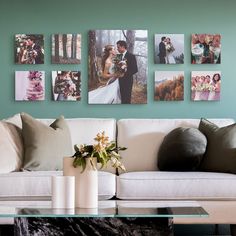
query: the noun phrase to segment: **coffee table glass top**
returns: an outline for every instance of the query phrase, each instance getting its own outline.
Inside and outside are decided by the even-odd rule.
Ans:
[[[196,202],[192,201],[117,201],[110,200],[106,201],[99,201],[98,208],[94,209],[84,209],[80,208],[70,209],[55,209],[51,208],[51,203],[41,205],[27,204],[27,206],[9,206],[0,204],[0,217],[55,217],[208,217],[208,213]]]

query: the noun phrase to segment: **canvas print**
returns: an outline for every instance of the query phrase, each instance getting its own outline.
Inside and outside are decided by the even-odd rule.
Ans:
[[[53,100],[56,101],[79,101],[81,98],[81,72],[79,71],[52,71],[52,80]]]
[[[147,30],[91,30],[89,33],[89,63],[88,104],[143,104],[147,103]]]
[[[182,71],[156,71],[155,74],[155,91],[154,100],[159,101],[180,101],[184,100],[184,72]]]
[[[221,62],[221,35],[219,34],[192,34],[191,51],[191,63],[194,64],[220,64]]]
[[[15,37],[15,63],[18,64],[44,64],[44,36],[41,34],[16,34]]]
[[[156,64],[183,64],[184,62],[184,34],[155,34],[155,53],[154,60]]]
[[[15,100],[18,101],[40,101],[45,99],[45,84],[44,86],[45,79],[45,72],[43,71],[16,71],[15,74]]]
[[[52,56],[51,58],[52,64],[80,64],[81,62],[81,35],[79,34],[53,34],[52,37]]]
[[[219,71],[193,71],[191,77],[191,97],[193,101],[215,101],[220,100],[221,82],[221,72]]]

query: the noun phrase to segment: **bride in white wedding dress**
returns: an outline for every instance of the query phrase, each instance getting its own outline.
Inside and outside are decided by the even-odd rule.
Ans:
[[[115,49],[113,45],[106,45],[104,51],[104,55],[102,59],[102,75],[103,79],[107,80],[106,86],[102,86],[96,89],[89,92],[88,95],[88,100],[89,104],[121,104],[121,98],[120,93],[119,80],[114,71],[114,65],[113,60],[116,55],[116,53]]]
[[[174,46],[173,45],[170,38],[166,38],[166,64],[176,64],[175,57],[174,59],[173,53],[175,50]]]

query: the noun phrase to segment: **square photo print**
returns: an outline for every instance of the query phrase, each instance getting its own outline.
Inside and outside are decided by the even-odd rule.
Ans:
[[[191,47],[191,63],[194,64],[220,64],[221,62],[221,35],[219,34],[192,34]]]
[[[45,72],[43,71],[16,71],[15,74],[15,100],[18,101],[41,101],[45,99],[45,84],[44,86],[45,80]]]
[[[41,34],[16,34],[15,37],[15,63],[18,64],[44,64],[44,36]]]
[[[155,74],[155,89],[154,100],[157,101],[183,101],[184,99],[184,72],[182,71],[156,71]]]
[[[53,100],[56,101],[80,101],[81,97],[81,72],[79,71],[52,71],[52,90]]]
[[[52,50],[51,48],[52,53],[51,60],[52,64],[80,64],[81,62],[81,35],[79,34],[53,34],[52,37]]]
[[[147,30],[91,30],[89,33],[89,61],[88,104],[147,104],[147,66],[148,68],[147,59]]]
[[[155,64],[184,64],[184,34],[155,34],[155,43],[154,47],[155,49],[154,58]]]
[[[191,77],[191,99],[194,101],[216,101],[220,100],[221,84],[221,72],[219,71],[193,71]]]

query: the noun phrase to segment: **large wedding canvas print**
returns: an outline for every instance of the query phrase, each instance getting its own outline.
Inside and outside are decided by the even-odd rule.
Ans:
[[[191,77],[191,97],[193,101],[216,101],[220,100],[221,82],[221,72],[219,71],[193,71]]]
[[[154,100],[159,101],[180,101],[184,100],[184,72],[182,71],[156,71],[155,74],[155,91]]]
[[[88,104],[147,104],[147,30],[91,30],[89,33],[89,63]]]
[[[45,77],[45,72],[43,71],[16,71],[15,74],[15,100],[18,101],[37,101],[44,100],[45,98],[45,87],[44,83]]]
[[[52,71],[52,84],[53,100],[56,101],[79,101],[81,98],[81,72],[79,71]]]
[[[44,64],[44,36],[41,34],[16,34],[15,37],[15,63],[18,64]]]
[[[81,62],[81,35],[79,34],[53,34],[52,37],[52,56],[51,58],[52,64],[80,64]]]
[[[219,34],[192,34],[191,47],[191,63],[194,64],[220,64],[221,62],[221,35]]]
[[[155,34],[155,49],[154,60],[156,64],[183,64],[184,62],[184,34]]]

